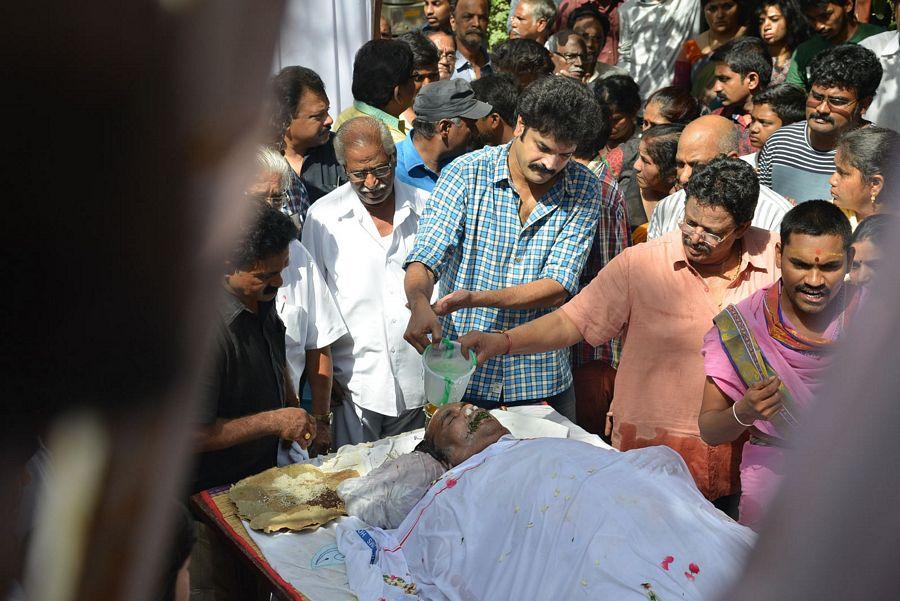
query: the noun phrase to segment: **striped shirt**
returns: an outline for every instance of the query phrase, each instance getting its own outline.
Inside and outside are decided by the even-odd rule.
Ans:
[[[685,191],[681,189],[661,200],[653,211],[648,230],[648,240],[657,238],[664,234],[678,229],[680,222],[684,219]],[[779,231],[782,218],[793,206],[791,202],[771,189],[764,185],[760,184],[760,191],[753,219],[751,223],[754,227],[775,232]]]
[[[510,145],[485,148],[462,156],[443,169],[422,216],[415,245],[405,263],[420,262],[433,271],[438,280],[440,296],[461,289],[477,291],[494,290],[527,284],[542,279],[553,279],[574,295],[579,289],[579,278],[596,232],[599,210],[600,182],[582,165],[570,161],[553,187],[541,197],[523,226],[518,215],[519,196],[511,185],[507,160]],[[470,382],[465,398],[478,402],[513,402],[537,401],[565,391],[572,383],[568,348],[543,353],[494,357],[479,367]],[[444,335],[453,340],[472,330],[489,331],[508,330],[551,312],[553,308],[520,310],[480,307],[462,309],[441,318]]]
[[[834,162],[835,150],[821,151],[814,149],[808,141],[808,122],[804,120],[782,127],[774,132],[766,142],[758,155],[758,171],[760,183],[770,187],[776,192],[796,203],[817,199],[831,199],[829,180],[835,169]]]

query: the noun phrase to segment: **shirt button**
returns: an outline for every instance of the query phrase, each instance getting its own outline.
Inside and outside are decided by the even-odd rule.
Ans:
[[[515,256],[515,262],[520,263],[522,262],[522,258],[521,256],[517,256],[516,258]]]
[[[390,352],[394,353],[396,352],[396,348],[395,347],[391,347]]]

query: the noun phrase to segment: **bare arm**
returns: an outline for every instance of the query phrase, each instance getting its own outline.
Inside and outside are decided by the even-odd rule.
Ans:
[[[330,352],[330,347],[306,351],[306,365],[308,380],[312,395],[312,413],[314,417],[314,432],[312,448],[316,455],[328,452],[332,445],[331,430],[331,421],[326,417],[330,412],[332,387],[333,381],[333,364]]]
[[[430,301],[434,286],[434,277],[425,265],[419,262],[414,262],[407,265],[404,286],[411,315],[404,338],[421,353],[428,344],[440,340],[442,335],[442,330]],[[429,341],[428,334],[432,335]]]
[[[434,306],[434,310],[437,315],[443,315],[451,313],[462,308],[485,307],[509,309],[541,309],[560,305],[568,299],[569,293],[560,283],[552,279],[545,278],[529,283],[496,290],[480,291],[457,290],[438,300]]]
[[[733,405],[710,377],[706,379],[700,415],[698,421],[701,437],[706,443],[713,446],[732,442],[741,436],[749,426],[742,425],[735,419],[735,415],[745,424],[752,425],[755,420],[767,420],[774,416],[781,408],[781,396],[778,390],[780,383],[777,377],[761,381],[751,386],[743,398]]]
[[[480,365],[494,356],[505,354],[533,354],[568,347],[582,340],[582,335],[573,322],[561,311],[556,311],[503,333],[470,332],[460,338],[463,356],[467,356],[470,349],[475,351]]]
[[[220,450],[267,436],[276,435],[286,440],[295,440],[305,447],[316,432],[312,431],[313,423],[304,410],[294,407],[287,407],[281,409],[273,410],[233,419],[218,419],[211,425],[199,428],[195,434],[195,449],[200,452]],[[310,438],[304,438],[308,432]]]

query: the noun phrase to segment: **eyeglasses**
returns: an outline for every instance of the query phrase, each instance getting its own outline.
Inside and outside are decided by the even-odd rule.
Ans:
[[[566,54],[555,52],[552,53],[563,58],[567,63],[573,64],[579,59],[583,62],[587,60],[587,54]]]
[[[735,231],[733,230],[724,236],[718,236],[718,235],[702,231],[700,226],[692,226],[683,221],[678,224],[683,235],[689,237],[694,235],[698,236],[701,243],[707,246],[711,249],[716,247]]]
[[[286,192],[282,192],[275,194],[270,194],[267,192],[249,192],[244,194],[245,196],[255,201],[259,201],[268,203],[276,209],[280,209],[288,203],[289,197]]]
[[[348,171],[347,174],[350,180],[360,182],[365,180],[370,173],[375,177],[380,179],[390,175],[393,170],[393,160],[391,162],[368,169],[355,171]]]
[[[417,83],[421,83],[427,80],[435,80],[439,79],[439,73],[436,71],[432,71],[434,72],[414,73],[411,78]]]
[[[817,107],[826,102],[831,108],[841,108],[848,107],[858,102],[858,100],[852,100],[842,97],[827,96],[810,90],[807,100],[807,105],[811,107]]]

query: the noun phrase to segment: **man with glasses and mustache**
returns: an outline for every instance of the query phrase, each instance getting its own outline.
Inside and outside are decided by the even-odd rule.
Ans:
[[[584,80],[585,76],[584,64],[587,60],[587,52],[584,40],[569,29],[565,29],[554,34],[551,38],[548,47],[554,67],[554,74],[572,78],[580,82]]]
[[[450,22],[456,40],[457,52],[452,78],[459,78],[472,81],[482,76],[493,72],[487,48],[487,32],[490,4],[489,0],[450,0],[451,11]]]
[[[443,336],[453,339],[472,329],[504,331],[544,314],[577,292],[579,278],[598,225],[600,182],[587,168],[570,159],[577,147],[593,142],[602,113],[592,93],[581,83],[565,77],[546,77],[531,84],[520,96],[514,139],[507,145],[486,147],[462,156],[444,168],[427,205],[415,248],[406,260],[406,291],[411,314],[405,338],[419,352]],[[575,402],[567,348],[547,353],[494,359],[480,366],[473,375],[466,394],[467,400],[484,407],[546,402],[574,422]],[[433,305],[431,299],[436,282],[443,298]]]
[[[782,127],[771,135],[758,155],[758,170],[761,183],[770,187],[776,192],[797,202],[830,197],[830,178],[835,169],[834,158],[838,141],[843,133],[870,124],[864,118],[866,110],[872,101],[882,78],[882,66],[873,52],[860,46],[850,44],[835,47],[818,55],[811,69],[811,88],[808,93],[806,105],[806,120]]]
[[[310,207],[301,238],[333,295],[348,332],[331,346],[336,394],[343,402],[334,409],[334,447],[372,441],[424,426],[424,387],[421,357],[403,341],[404,330],[410,314],[404,303],[403,263],[413,246],[427,193],[395,180],[396,152],[390,132],[384,123],[371,117],[358,117],[345,122],[335,135],[335,151],[350,181]]]
[[[706,335],[703,347],[706,381],[699,421],[701,436],[709,445],[730,445],[750,434],[749,441],[744,443],[741,464],[740,523],[756,528],[781,480],[792,439],[823,388],[825,377],[834,365],[834,348],[851,324],[862,296],[860,288],[844,281],[853,260],[850,222],[837,206],[822,200],[811,200],[792,209],[781,223],[780,243],[776,247],[776,261],[781,270],[781,280],[728,307],[714,318],[714,325]]]
[[[696,170],[685,187],[687,198],[684,217],[678,229],[655,240],[630,247],[611,260],[590,283],[562,308],[504,333],[471,332],[460,338],[464,351],[475,349],[480,364],[564,348],[583,340],[597,346],[625,333],[610,411],[612,444],[622,450],[665,444],[681,454],[702,493],[720,507],[733,512],[737,502],[739,446],[710,447],[701,440],[697,422],[703,390],[703,362],[699,349],[713,317],[729,304],[737,302],[776,281],[779,274],[775,261],[776,234],[750,226],[760,189],[753,168],[738,158],[717,158]]]

